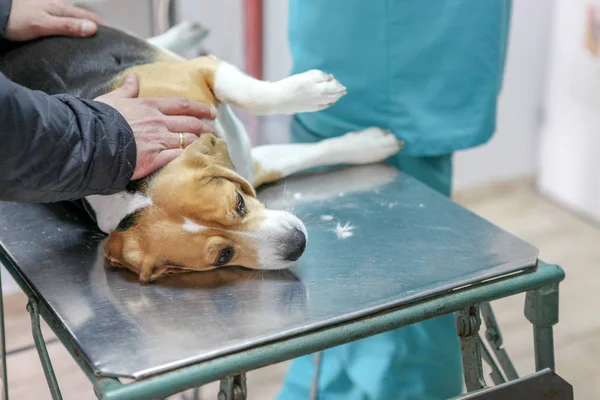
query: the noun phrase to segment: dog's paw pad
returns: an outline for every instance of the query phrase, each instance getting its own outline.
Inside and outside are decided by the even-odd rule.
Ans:
[[[331,75],[319,70],[312,70],[287,78],[282,84],[282,91],[285,93],[283,103],[278,105],[281,109],[283,113],[290,113],[311,112],[324,109],[336,103],[347,91],[345,87]]]
[[[371,127],[361,131],[348,133],[340,137],[335,139],[337,142],[335,146],[341,148],[349,164],[362,164],[378,162],[382,161],[396,154],[402,147],[403,143],[396,138],[390,131],[384,130],[377,127]]]

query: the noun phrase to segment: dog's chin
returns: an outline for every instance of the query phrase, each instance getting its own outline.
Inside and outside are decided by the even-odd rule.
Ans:
[[[263,270],[284,270],[293,267],[299,261],[277,260],[272,260],[274,261],[267,262],[263,264],[259,267],[254,268],[250,268],[248,269]]]

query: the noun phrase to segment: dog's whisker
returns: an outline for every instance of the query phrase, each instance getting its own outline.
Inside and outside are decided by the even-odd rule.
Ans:
[[[284,201],[284,204],[286,204],[286,209],[287,207],[287,202],[285,202],[287,190],[287,180],[285,180],[284,183],[284,185],[282,197]]]
[[[248,277],[244,280],[244,284],[243,287],[246,287],[251,280],[252,280],[255,270],[250,270],[250,273],[246,276]]]

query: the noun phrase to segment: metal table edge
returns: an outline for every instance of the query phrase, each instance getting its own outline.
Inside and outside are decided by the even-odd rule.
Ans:
[[[521,274],[511,275],[507,277],[449,292],[444,295],[417,302],[341,324],[327,327],[295,337],[261,345],[256,347],[136,381],[131,383],[123,384],[116,379],[104,378],[91,379],[102,400],[123,400],[146,399],[150,396],[165,397],[218,380],[224,377],[260,368],[277,363],[395,329],[420,321],[451,313],[475,303],[490,301],[539,288],[546,285],[563,281],[566,273],[559,265],[545,263],[539,259],[536,268]]]
[[[32,298],[38,302],[39,313],[51,329],[56,336],[65,347],[81,368],[89,379],[93,382],[92,377],[98,376],[99,372],[93,368],[93,365],[83,351],[74,343],[68,337],[73,337],[73,333],[67,328],[62,319],[51,310],[52,309],[43,297],[37,291],[24,274],[22,274],[16,263],[4,246],[0,242],[0,263],[6,268],[20,288],[23,293],[30,299]]]

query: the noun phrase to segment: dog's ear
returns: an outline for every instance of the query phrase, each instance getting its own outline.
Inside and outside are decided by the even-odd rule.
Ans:
[[[104,253],[111,266],[125,268],[138,275],[139,282],[146,285],[160,276],[169,268],[157,266],[157,257],[152,254],[145,251],[137,240],[134,235],[128,234],[127,232],[113,231],[109,236],[105,245]]]
[[[249,196],[256,197],[255,191],[251,184],[235,172],[234,168],[229,156],[226,143],[224,140],[217,138],[211,134],[204,134],[192,144],[186,148],[182,157],[184,162],[196,169],[199,179],[223,178],[239,184],[243,192]]]
[[[104,250],[104,254],[112,266],[126,268],[138,275],[140,282],[147,283],[152,280],[154,273],[154,269],[158,258],[148,251],[148,240],[144,236],[144,223],[139,221],[153,211],[148,208],[135,211],[124,218],[116,229],[111,232],[105,243]]]
[[[247,195],[254,197],[256,197],[256,193],[252,185],[246,180],[232,170],[215,164],[205,168],[198,172],[200,179],[205,179],[220,178],[225,179],[238,184],[243,192]]]
[[[216,137],[212,134],[202,134],[197,140],[185,149],[182,157],[185,162],[194,167],[204,167],[212,165],[218,165],[233,170],[234,168],[228,153],[227,146],[225,141]]]

